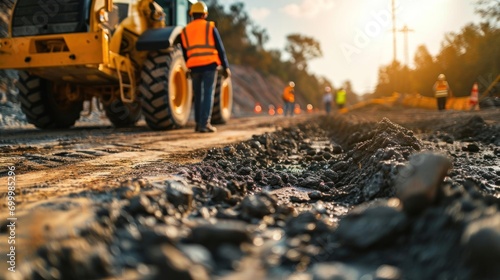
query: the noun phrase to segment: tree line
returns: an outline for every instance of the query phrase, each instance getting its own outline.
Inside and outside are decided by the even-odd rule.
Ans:
[[[373,95],[378,97],[391,95],[393,92],[416,93],[426,96],[433,96],[432,85],[440,73],[445,74],[455,96],[465,96],[469,94],[473,83],[478,82],[482,92],[500,72],[500,53],[497,48],[500,44],[500,7],[497,0],[476,0],[476,11],[485,21],[478,24],[468,24],[458,33],[450,33],[445,36],[440,52],[434,56],[430,54],[425,45],[419,46],[414,57],[414,68],[409,68],[397,61],[379,67],[378,82]],[[308,68],[308,62],[322,56],[321,46],[314,38],[295,33],[287,35],[284,50],[274,49],[267,49],[263,46],[270,40],[267,30],[257,25],[250,19],[242,2],[231,4],[227,10],[216,0],[206,0],[209,7],[209,20],[215,21],[224,42],[230,63],[249,66],[256,69],[264,75],[275,75],[285,82],[291,80],[296,82],[296,91],[304,97],[307,102],[316,105],[320,102],[324,87],[333,85],[326,77],[313,75]],[[0,0],[0,37],[6,36],[8,17],[6,13],[12,6],[14,0]],[[348,90],[348,99],[353,100],[355,95],[352,91],[351,82],[347,81],[342,86]],[[0,79],[5,80],[9,76],[6,71],[0,71]],[[282,59],[286,53],[289,59]]]
[[[460,32],[446,34],[441,44],[441,49],[436,56],[431,55],[425,45],[421,45],[417,48],[414,58],[414,65],[411,69],[397,61],[380,67],[378,75],[378,83],[374,93],[375,97],[389,96],[394,92],[407,93],[416,93],[426,96],[434,96],[432,87],[439,74],[443,73],[447,78],[454,96],[458,97],[469,96],[474,82],[478,82],[480,92],[484,91],[500,72],[500,30],[499,26],[500,18],[500,6],[498,0],[476,0],[476,12],[482,16],[483,22],[476,24],[468,24],[462,28]]]

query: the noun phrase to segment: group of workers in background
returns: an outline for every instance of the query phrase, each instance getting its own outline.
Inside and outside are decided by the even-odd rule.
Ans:
[[[346,91],[342,88],[338,90],[335,94],[332,91],[331,87],[327,86],[324,93],[323,97],[323,101],[325,108],[326,113],[330,114],[332,110],[332,104],[335,99],[335,104],[339,111],[341,109],[345,106],[346,100]],[[295,98],[295,92],[294,94],[295,83],[291,80],[288,85],[284,89],[282,97],[284,104],[284,116],[294,116]]]
[[[332,91],[331,87],[327,86],[326,88],[325,86],[325,91],[323,97],[323,101],[325,108],[326,114],[330,114],[332,110],[332,104],[335,100],[335,104],[338,110],[344,108],[346,101],[346,91],[342,88],[339,89],[336,93],[332,93]]]
[[[338,111],[345,107],[346,100],[346,91],[341,87],[336,93],[332,93],[332,88],[326,85],[323,97],[324,110],[328,116],[332,111],[332,107],[334,100]],[[434,83],[433,87],[434,95],[437,101],[437,107],[439,111],[445,110],[446,103],[448,97],[453,97],[453,94],[444,74],[439,74],[437,81]],[[289,82],[289,85],[284,89],[283,98],[285,104],[284,109],[284,115],[287,116],[288,114],[293,115],[293,109],[295,100],[294,93],[294,82]],[[476,81],[473,85],[469,99],[470,110],[477,110],[479,106],[479,101],[478,84]]]
[[[196,128],[195,132],[215,132],[216,128],[211,125],[210,119],[213,103],[214,90],[217,74],[217,67],[222,66],[223,70],[223,74],[225,78],[230,77],[231,73],[229,69],[229,65],[221,38],[214,23],[206,20],[208,13],[208,9],[205,3],[200,1],[192,5],[190,10],[190,14],[193,19],[184,29],[182,33],[182,44],[184,57],[193,83]],[[445,110],[447,98],[453,96],[452,92],[444,74],[440,74],[433,87],[437,103],[437,107],[439,111]],[[339,111],[345,106],[346,100],[346,91],[341,87],[336,93],[332,93],[331,87],[327,86],[323,96],[323,102],[326,113],[330,114],[332,110],[333,101]],[[283,91],[284,111],[284,116],[293,116],[295,105],[295,92],[294,94],[295,83],[291,80]],[[478,108],[479,95],[478,92],[478,84],[474,83],[469,100],[470,104],[471,110]]]

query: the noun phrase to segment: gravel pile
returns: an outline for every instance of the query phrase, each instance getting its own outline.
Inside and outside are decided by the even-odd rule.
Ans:
[[[360,123],[336,116],[320,117],[317,121],[281,129],[274,133],[256,135],[248,141],[210,150],[200,163],[179,167],[171,179],[158,182],[149,182],[140,178],[123,181],[120,187],[104,191],[86,191],[70,197],[94,200],[91,220],[69,237],[48,242],[38,248],[30,263],[21,267],[24,277],[36,279],[95,279],[115,276],[124,279],[409,279],[498,279],[500,275],[498,263],[500,256],[500,183],[498,127],[474,117],[465,125],[457,125],[438,132],[431,127],[421,128],[430,132],[422,135],[386,119],[376,123]],[[442,141],[444,133],[454,141]]]

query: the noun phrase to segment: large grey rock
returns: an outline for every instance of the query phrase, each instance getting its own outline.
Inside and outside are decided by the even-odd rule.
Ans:
[[[415,214],[423,210],[434,202],[441,184],[452,164],[448,158],[442,155],[427,153],[421,153],[411,156],[408,164],[400,172],[396,181],[397,192],[397,196],[402,202],[404,210],[410,214]]]
[[[365,200],[369,200],[376,196],[380,191],[383,187],[384,181],[384,177],[382,172],[376,172],[372,177],[369,182],[362,190],[363,196]]]
[[[127,208],[128,212],[133,215],[138,214],[153,213],[154,209],[149,198],[145,195],[144,194],[140,194],[140,195],[135,196],[130,199],[130,203],[128,207]]]
[[[40,258],[37,265],[33,265],[33,278],[38,279],[47,279],[47,274],[45,267],[52,267],[52,272],[51,279],[101,279],[106,278],[111,275],[113,270],[112,265],[112,257],[108,251],[106,245],[102,243],[91,244],[82,238],[68,239],[61,242],[49,242],[38,249],[38,254]],[[16,279],[29,279],[21,277]],[[45,274],[45,277],[40,276]]]
[[[241,207],[242,213],[248,217],[261,219],[265,216],[275,213],[277,205],[275,198],[270,195],[263,193],[255,195],[246,196],[241,203]]]
[[[149,248],[147,255],[150,263],[154,264],[158,270],[155,279],[175,279],[198,280],[210,279],[206,270],[202,265],[194,264],[189,258],[176,248],[174,246],[167,244],[162,244],[164,245]]]
[[[203,265],[208,271],[212,271],[215,267],[216,265],[214,261],[210,252],[204,246],[196,244],[186,244],[184,245],[179,245],[179,250],[181,250],[189,259],[195,263]]]
[[[167,180],[166,183],[166,189],[167,197],[168,201],[174,205],[181,210],[186,211],[190,210],[192,205],[193,197],[193,191],[191,187],[184,181],[176,180]]]
[[[467,259],[480,273],[500,275],[500,269],[499,265],[500,259],[500,214],[495,214],[495,215],[472,222],[467,227],[462,236],[462,244],[464,245],[467,255]]]
[[[218,224],[205,224],[194,227],[189,238],[190,242],[200,244],[205,246],[211,249],[215,248],[223,244],[230,244],[239,245],[244,242],[251,242],[252,239],[247,228],[247,224],[242,222],[234,221],[223,221],[219,220]]]
[[[287,219],[286,226],[285,225],[286,236],[293,237],[305,234],[313,235],[314,234],[319,234],[328,232],[332,229],[322,220],[320,215],[311,211],[303,212],[295,217],[293,216]]]
[[[391,200],[379,202],[374,205],[360,205],[349,212],[340,222],[336,232],[342,243],[348,246],[361,249],[365,249],[373,245],[385,242],[394,238],[407,227],[407,217],[400,209],[398,199],[391,199]]]

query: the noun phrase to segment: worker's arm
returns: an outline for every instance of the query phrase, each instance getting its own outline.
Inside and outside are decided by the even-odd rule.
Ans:
[[[182,50],[183,56],[185,61],[187,61],[188,57],[187,56],[187,52],[185,48],[182,48]]]
[[[184,61],[188,62],[187,61],[188,59],[187,52],[187,51],[184,45],[184,44],[183,40],[181,43],[182,51],[184,59]],[[185,27],[182,31],[183,32],[185,31]]]
[[[218,28],[214,28],[213,30],[215,43],[215,46],[218,52],[219,58],[221,62],[221,64],[224,69],[228,69],[229,67],[229,65],[226,54],[221,38],[217,29]]]

